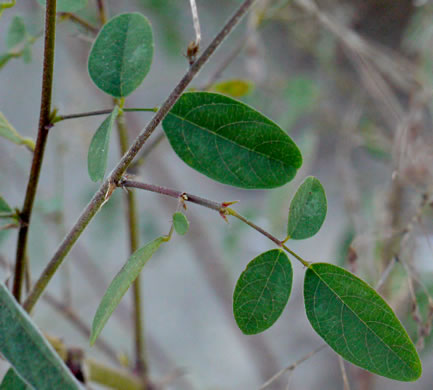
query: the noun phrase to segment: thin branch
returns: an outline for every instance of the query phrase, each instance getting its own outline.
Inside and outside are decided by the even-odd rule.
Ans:
[[[345,367],[343,358],[340,356],[338,356],[338,359],[341,372],[342,376],[343,384],[344,386],[344,390],[349,390],[351,389],[347,374]]]
[[[79,113],[75,114],[61,115],[57,116],[54,121],[56,123],[64,120],[81,118],[86,117],[102,115],[107,115],[111,113],[113,109],[103,109],[105,110],[100,110],[88,112]],[[122,110],[126,112],[140,112],[138,111],[147,112],[157,112],[159,108],[123,108]]]
[[[193,22],[195,33],[195,45],[199,48],[201,40],[201,33],[199,19],[197,7],[196,2],[196,0],[190,0],[191,12],[192,12]]]
[[[56,26],[56,0],[47,0],[45,19],[45,38],[43,68],[40,113],[38,132],[32,163],[30,174],[28,181],[23,207],[20,213],[20,218],[22,222],[19,230],[16,253],[13,294],[19,303],[20,302],[26,265],[26,255],[29,227],[42,164],[49,131],[51,108],[53,76]]]
[[[87,30],[96,35],[97,34],[99,30],[98,28],[82,18],[70,12],[61,12],[57,15],[63,20],[70,20],[75,23],[83,27]]]
[[[138,374],[144,378],[147,378],[148,365],[147,363],[143,324],[143,317],[141,303],[141,280],[139,276],[134,282],[132,287],[133,301],[134,346],[135,352],[135,368]],[[128,235],[130,250],[130,254],[134,253],[139,247],[139,233],[138,210],[135,194],[132,190],[125,194],[127,212],[126,217],[128,229]],[[127,151],[129,144],[127,129],[123,113],[120,113],[117,118],[117,126],[121,156]]]
[[[237,202],[217,202],[207,199],[185,192],[183,192],[160,186],[145,183],[126,179],[121,179],[118,183],[119,186],[128,188],[128,187],[140,189],[168,196],[173,198],[180,199],[186,202],[190,202],[219,212],[219,213],[225,220],[227,215],[235,217],[248,225],[272,241],[277,245],[285,250],[299,261],[307,268],[310,264],[300,256],[284,245],[284,241],[280,240],[265,230],[238,213],[229,206]]]
[[[284,374],[289,371],[293,371],[294,370],[301,364],[319,352],[327,346],[327,344],[324,344],[319,347],[303,357],[292,364],[284,368],[278,372],[262,385],[258,390],[263,390],[273,383],[275,381]]]
[[[216,36],[198,59],[192,64],[187,72],[170,94],[159,110],[148,124],[142,131],[116,166],[112,172],[99,188],[70,231],[62,241],[48,264],[37,281],[25,302],[24,306],[27,311],[31,311],[42,293],[70,250],[84,230],[100,208],[106,199],[107,192],[111,186],[119,180],[147,140],[164,118],[188,86],[193,79],[217,49],[255,2],[255,0],[245,0]]]
[[[138,169],[146,160],[149,155],[161,142],[161,141],[165,139],[165,133],[162,131],[160,131],[159,134],[155,135],[152,141],[148,142],[146,146],[135,160],[128,168],[128,172],[135,173],[136,173]]]

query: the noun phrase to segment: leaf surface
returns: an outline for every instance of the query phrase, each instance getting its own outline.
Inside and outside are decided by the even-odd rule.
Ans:
[[[26,29],[23,18],[19,16],[14,16],[8,30],[6,41],[7,47],[8,49],[12,49],[26,40]]]
[[[164,237],[158,237],[133,253],[111,283],[104,295],[99,305],[93,321],[90,339],[90,344],[93,345],[101,331],[119,303],[123,296],[138,276],[146,263],[159,248],[161,244],[166,241]]]
[[[422,367],[418,354],[406,331],[392,310],[379,294],[362,280],[342,268],[327,263],[317,263],[311,265],[306,272],[304,283],[304,297],[307,316],[315,331],[341,356],[352,363],[376,374],[400,381],[413,381],[421,377]]]
[[[0,352],[9,362],[22,379],[36,389],[41,390],[63,389],[64,390],[75,390],[82,389],[80,385],[70,372],[53,348],[47,341],[28,315],[16,301],[3,283],[0,283]]]
[[[98,35],[93,45],[89,56],[88,65],[89,74],[93,81],[100,89],[108,94],[118,98],[126,97],[130,94],[140,85],[150,69],[153,57],[153,35],[151,26],[148,20],[140,13],[126,13],[114,17],[104,26]]]
[[[18,376],[13,368],[10,368],[7,372],[5,376],[4,376],[1,384],[0,385],[0,390],[33,390],[33,388],[29,386]]]
[[[293,198],[290,205],[288,221],[288,236],[292,239],[304,239],[314,236],[320,229],[325,219],[327,211],[327,200],[323,186],[317,178],[310,176],[305,179],[298,189]]]
[[[97,130],[91,141],[88,152],[88,172],[92,181],[96,182],[100,180],[103,180],[107,166],[109,145],[110,137],[113,126],[119,112],[118,106],[115,106],[112,112],[103,122]]]
[[[188,232],[189,228],[189,222],[185,215],[184,214],[180,212],[176,212],[173,216],[173,222],[174,228],[177,234],[182,235],[184,235]]]
[[[273,122],[249,106],[228,97],[218,94],[203,92],[190,92],[183,94],[163,121],[163,127],[172,147],[179,157],[189,166],[215,180],[227,184],[247,189],[271,188],[282,186],[293,178],[302,163],[302,156],[297,146],[286,133]]]
[[[57,0],[56,12],[75,12],[82,9],[86,7],[88,3],[88,0]],[[46,1],[48,0],[38,0],[38,1],[44,8],[46,5]]]
[[[290,295],[292,285],[293,273],[291,264],[286,254],[281,249],[275,249],[263,253],[252,260],[240,276],[236,285],[233,297],[233,308],[235,320],[244,334],[256,334],[262,332],[272,326],[280,316],[286,305]]]
[[[4,115],[0,111],[0,137],[5,138],[14,143],[18,145],[24,145],[30,149],[30,150],[34,150],[34,141],[29,138],[22,137],[17,131],[9,122]]]

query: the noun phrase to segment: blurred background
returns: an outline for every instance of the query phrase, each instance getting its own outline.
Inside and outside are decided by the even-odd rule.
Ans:
[[[396,312],[420,351],[424,367],[423,377],[415,383],[400,383],[382,378],[345,363],[350,388],[344,382],[338,357],[328,346],[266,388],[272,389],[321,390],[347,389],[413,390],[433,388],[433,353],[430,332],[433,310],[433,165],[432,101],[433,83],[433,2],[420,0],[313,1],[309,0],[279,1],[261,0],[212,58],[190,86],[196,89],[222,90],[221,82],[236,80],[242,91],[225,90],[275,120],[299,145],[305,160],[295,179],[284,187],[267,191],[241,190],[216,183],[189,168],[176,156],[159,128],[148,141],[155,146],[132,172],[143,181],[185,191],[217,201],[240,200],[235,209],[278,237],[285,237],[288,209],[293,192],[308,174],[320,178],[328,196],[328,216],[320,232],[310,240],[289,242],[291,248],[310,261],[325,261],[344,266],[375,286],[380,282],[380,291]],[[258,336],[244,336],[233,320],[231,299],[236,280],[248,262],[263,251],[274,248],[271,242],[235,219],[226,223],[217,213],[191,204],[187,211],[191,229],[185,237],[176,236],[154,256],[142,271],[142,294],[150,375],[156,384],[170,377],[166,389],[246,390],[259,389],[273,374],[315,350],[323,343],[306,320],[302,294],[304,268],[294,261],[294,287],[284,314],[271,329]],[[44,333],[61,338],[67,345],[82,348],[86,354],[110,364],[114,349],[124,363],[132,359],[131,293],[127,293],[101,335],[110,349],[90,348],[74,317],[88,327],[107,286],[129,256],[123,193],[117,190],[81,237],[35,310],[34,318]],[[51,130],[30,231],[31,274],[37,278],[59,243],[98,187],[87,175],[87,151],[91,138],[102,120],[101,116],[61,122]],[[156,55],[150,72],[140,88],[126,99],[126,107],[158,107],[188,68],[185,52],[194,35],[189,0],[106,0],[109,17],[122,12],[140,11],[153,23]],[[87,57],[95,35],[67,15],[59,16],[56,48],[53,103],[62,115],[111,108],[112,101],[92,84],[87,72]],[[36,138],[40,100],[43,40],[33,39],[25,56],[10,59],[0,70],[0,110],[22,136]],[[13,206],[21,208],[31,162],[31,152],[0,137],[0,194]],[[141,245],[168,232],[177,200],[138,191]],[[5,11],[0,20],[0,54],[8,51],[5,40],[13,16],[22,15],[29,35],[37,37],[43,29],[43,10],[36,0],[28,0]],[[197,0],[204,48],[241,0]],[[0,230],[0,279],[9,280],[17,240],[15,228]],[[126,117],[130,138],[135,137],[151,117],[150,113],[128,113]],[[96,1],[90,0],[87,8],[75,14],[96,27],[98,23]],[[114,166],[120,154],[116,136],[111,137],[109,168]],[[1,373],[7,369],[6,363],[0,362]]]

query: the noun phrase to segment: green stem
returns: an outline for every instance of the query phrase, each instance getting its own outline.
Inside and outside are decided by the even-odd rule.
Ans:
[[[135,368],[138,374],[146,379],[148,369],[146,355],[142,314],[141,297],[141,280],[139,276],[133,284],[132,288],[133,296],[133,320],[134,326]],[[135,191],[129,191],[125,194],[127,209],[127,220],[130,249],[131,254],[137,250],[139,246],[139,233],[138,212]],[[121,155],[125,154],[129,147],[129,143],[124,114],[120,113],[117,118],[117,125],[118,133]]]
[[[99,30],[98,29],[98,28],[82,18],[72,13],[68,12],[62,12],[57,15],[62,19],[66,20],[68,19],[77,24],[83,27],[89,31],[94,34],[97,34]]]
[[[103,115],[107,115],[111,113],[113,109],[103,109],[105,110],[100,110],[88,112],[79,113],[75,114],[62,115],[56,116],[52,122],[57,123],[64,120],[81,118],[85,117]],[[123,108],[122,110],[126,112],[157,112],[158,108],[154,107],[156,108]]]
[[[51,126],[50,120],[53,76],[55,45],[56,21],[56,0],[47,0],[45,22],[45,39],[43,68],[41,101],[38,134],[35,147],[30,174],[27,186],[23,208],[20,213],[21,224],[18,235],[16,254],[13,293],[18,302],[20,302],[26,265],[26,255],[29,227],[43,159],[50,126]]]
[[[83,211],[70,231],[65,237],[50,260],[24,303],[24,307],[27,311],[31,311],[48,284],[79,237],[105,201],[111,187],[120,180],[128,167],[139,152],[144,144],[155,130],[181,96],[195,76],[196,76],[216,50],[253,5],[256,0],[245,0],[226,23],[197,60],[190,66],[188,70],[150,121],[137,137],[115,168],[102,184],[89,203]]]

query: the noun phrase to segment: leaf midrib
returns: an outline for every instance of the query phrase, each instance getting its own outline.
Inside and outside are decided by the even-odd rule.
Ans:
[[[382,343],[389,350],[402,362],[411,370],[409,371],[413,371],[412,367],[409,366],[395,351],[386,344],[380,336],[376,334],[376,332],[372,329],[355,313],[351,307],[344,302],[335,291],[334,289],[330,287],[320,275],[311,267],[310,268],[320,280],[323,284],[324,283],[329,290],[344,304],[366,328],[372,332]]]
[[[286,162],[275,158],[271,156],[255,150],[253,150],[243,145],[237,143],[230,139],[201,126],[185,118],[171,112],[167,116],[171,115],[200,129],[206,132],[222,139],[238,147],[246,150],[246,151],[254,153],[262,156],[266,158],[283,164],[286,166],[294,167],[297,168],[294,164],[290,165]],[[243,123],[253,123],[257,121],[236,121],[238,122],[233,122],[228,125],[233,125]],[[276,141],[286,145],[290,145],[290,143],[286,143],[281,140]],[[258,122],[263,124],[267,126],[272,126],[266,123]]]

